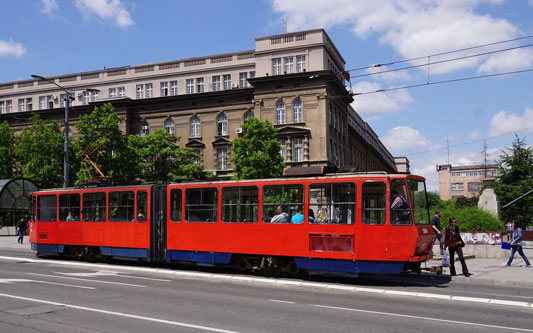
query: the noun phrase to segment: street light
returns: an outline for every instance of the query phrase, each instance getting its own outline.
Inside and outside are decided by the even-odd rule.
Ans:
[[[69,131],[70,133],[69,124],[69,109],[71,98],[70,94],[74,94],[73,90],[66,88],[58,84],[54,81],[46,78],[42,76],[32,74],[31,77],[35,79],[46,81],[53,84],[65,92],[66,96],[65,107],[65,113],[64,148],[64,188],[67,188],[69,185]],[[85,88],[84,90],[91,92],[100,92],[96,89]]]

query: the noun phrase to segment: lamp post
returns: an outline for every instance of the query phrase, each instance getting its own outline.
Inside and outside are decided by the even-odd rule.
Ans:
[[[41,80],[46,81],[53,84],[65,92],[66,96],[65,105],[65,119],[64,142],[64,188],[67,188],[69,185],[69,131],[70,133],[69,124],[69,109],[71,98],[70,94],[74,93],[74,91],[70,89],[64,87],[58,84],[54,81],[46,78],[42,76],[32,74],[31,77]],[[92,92],[99,92],[99,89],[92,89],[86,88],[87,91]]]

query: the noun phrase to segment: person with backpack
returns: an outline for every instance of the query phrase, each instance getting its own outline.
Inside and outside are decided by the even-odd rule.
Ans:
[[[515,254],[518,250],[518,252],[525,262],[524,268],[525,267],[530,268],[531,266],[529,261],[525,254],[524,254],[522,246],[522,229],[518,226],[516,221],[512,221],[512,226],[514,230],[511,242],[509,243],[511,247],[511,253],[509,258],[505,266],[508,267],[510,266],[513,260]]]
[[[26,223],[24,219],[25,218],[21,218],[17,224],[18,234],[18,243],[23,244],[23,237],[26,230]]]

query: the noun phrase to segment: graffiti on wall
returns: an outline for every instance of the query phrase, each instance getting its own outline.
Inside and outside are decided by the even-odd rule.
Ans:
[[[481,232],[463,233],[462,231],[461,236],[463,240],[466,244],[475,244],[492,245],[496,245],[501,244],[501,232]]]

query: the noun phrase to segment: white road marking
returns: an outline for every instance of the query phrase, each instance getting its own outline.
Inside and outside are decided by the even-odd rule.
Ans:
[[[26,274],[38,276],[52,277],[54,278],[67,279],[83,281],[98,283],[109,284],[121,285],[135,287],[146,287],[142,285],[141,285],[122,283],[118,282],[104,281],[87,279],[79,278],[69,277],[54,275],[43,274],[35,273],[26,273]]]
[[[182,322],[172,321],[161,319],[143,316],[136,315],[125,313],[113,311],[109,311],[95,308],[84,307],[71,304],[61,303],[37,299],[19,296],[0,293],[0,297],[4,297],[9,298],[29,301],[33,302],[53,305],[66,307],[74,309],[93,312],[122,317],[130,318],[176,326],[208,331],[214,332],[227,333],[239,333],[234,331],[205,326],[190,324]]]
[[[277,300],[271,299],[268,301],[273,302],[282,303],[291,304],[295,304],[295,302],[289,301]]]
[[[387,316],[399,317],[423,320],[442,322],[448,324],[452,323],[457,324],[469,326],[476,326],[495,329],[510,330],[520,331],[527,332],[533,332],[533,329],[526,329],[504,326],[492,325],[470,322],[443,319],[439,318],[427,317],[418,316],[383,312],[349,308],[330,306],[324,305],[310,304],[313,306],[323,308],[327,308],[335,310],[342,310],[354,312],[366,313]]]
[[[155,272],[163,274],[187,277],[207,278],[240,282],[254,282],[269,283],[275,285],[293,285],[297,286],[329,289],[335,289],[329,284],[324,284],[309,282],[301,282],[285,280],[290,282],[280,282],[275,279],[270,280],[262,278],[256,278],[244,276],[212,273],[214,274],[205,273],[146,268],[144,267],[124,266],[116,267],[117,269],[129,271],[153,273]],[[409,297],[418,297],[453,300],[456,301],[465,301],[489,304],[525,307],[521,302],[508,301],[495,299],[455,296],[451,295],[424,293],[414,293],[404,296]],[[52,260],[40,259],[39,260],[16,257],[0,256],[0,260],[23,261],[34,263],[48,263],[57,265],[76,266],[95,268],[105,268],[114,267],[113,265],[73,262]],[[360,292],[384,294],[396,294],[395,292],[377,288],[355,287],[354,292]],[[527,303],[529,307],[533,308],[533,303]],[[107,283],[102,281],[90,280],[88,281]],[[119,275],[124,277],[127,275]]]
[[[0,279],[0,283],[7,283],[26,282],[30,282],[46,284],[63,286],[76,288],[87,289],[95,290],[97,288],[84,286],[76,285],[64,284],[45,281],[28,279]]]
[[[72,273],[58,272],[54,272],[55,274],[59,274],[68,276],[85,277],[111,276],[115,276],[119,277],[135,279],[149,280],[154,281],[170,282],[173,280],[153,278],[141,277],[120,274],[119,272],[113,271],[99,271],[97,272],[84,272]]]

